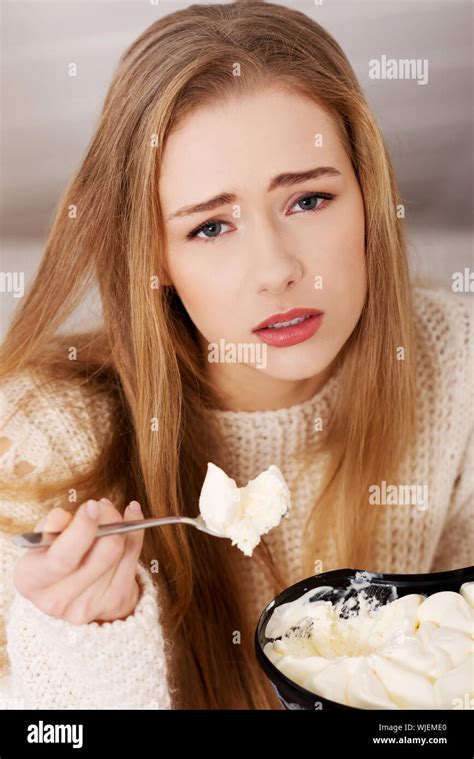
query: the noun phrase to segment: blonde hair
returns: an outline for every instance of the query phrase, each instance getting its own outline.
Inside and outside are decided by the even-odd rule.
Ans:
[[[193,5],[165,16],[150,25],[123,54],[106,97],[98,127],[79,168],[61,199],[38,272],[11,325],[1,350],[2,378],[29,367],[47,383],[63,378],[94,393],[108,392],[114,413],[114,434],[89,472],[53,484],[35,483],[14,489],[16,498],[32,491],[46,500],[75,487],[82,500],[104,494],[104,488],[118,488],[121,510],[132,497],[141,502],[145,515],[195,514],[208,460],[225,466],[225,452],[215,430],[205,423],[205,413],[216,402],[198,347],[195,329],[173,287],[150,288],[151,278],[166,273],[165,237],[158,190],[159,170],[168,135],[189,113],[207,103],[276,86],[315,100],[332,116],[357,176],[365,203],[367,296],[359,322],[337,358],[341,371],[341,395],[325,428],[321,445],[330,455],[324,491],[308,520],[305,553],[307,575],[313,574],[314,557],[324,557],[324,541],[332,534],[337,545],[338,565],[372,568],[377,509],[368,505],[368,486],[393,475],[415,439],[416,429],[414,320],[402,227],[396,217],[398,194],[391,163],[377,126],[346,57],[334,39],[315,21],[288,6],[253,1],[228,4]],[[141,559],[146,566],[159,556],[160,572],[155,576],[165,613],[161,614],[166,637],[173,641],[173,679],[180,708],[274,708],[280,705],[256,662],[253,647],[253,624],[232,599],[240,597],[233,547],[185,527],[146,531]],[[95,280],[99,286],[105,325],[101,329],[79,334],[60,335],[59,330]],[[286,585],[264,540],[255,553],[278,593]],[[68,360],[68,346],[77,346],[77,361]],[[239,629],[242,645],[233,645],[231,631]],[[150,434],[150,419],[159,418],[158,430]],[[79,217],[71,221],[67,211],[74,204]],[[397,360],[397,347],[404,347],[405,361]],[[242,75],[233,76],[236,61]]]

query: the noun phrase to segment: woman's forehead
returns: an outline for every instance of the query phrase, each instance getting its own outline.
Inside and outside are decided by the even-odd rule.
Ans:
[[[340,171],[346,166],[347,158],[332,119],[320,105],[300,96],[289,93],[272,91],[241,99],[231,99],[221,106],[203,107],[190,114],[177,131],[171,133],[164,151],[159,180],[161,202],[170,216],[179,207],[193,204],[222,192],[231,192],[239,188],[243,191],[250,186],[266,192],[273,178],[285,172],[304,171],[316,166],[333,166]]]

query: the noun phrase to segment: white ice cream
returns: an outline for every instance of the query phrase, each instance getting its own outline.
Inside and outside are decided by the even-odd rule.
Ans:
[[[474,631],[474,581],[462,584],[459,592],[439,592],[427,597],[419,594],[411,594],[381,605],[366,597],[363,590],[358,593],[360,611],[351,612],[348,618],[340,617],[339,612],[343,599],[336,604],[322,600],[310,601],[316,589],[309,591],[295,601],[278,606],[267,623],[265,633],[268,638],[284,637],[264,645],[265,654],[287,677],[313,693],[346,705],[369,709],[449,709],[472,708],[474,693],[474,664],[473,649]]]
[[[260,541],[261,536],[279,524],[283,516],[288,516],[290,505],[290,491],[279,468],[273,464],[244,487],[238,488],[234,480],[226,475],[224,471],[212,463],[208,463],[208,469],[201,491],[199,503],[201,515],[209,528],[230,538],[243,552],[246,556],[251,556],[255,547]]]

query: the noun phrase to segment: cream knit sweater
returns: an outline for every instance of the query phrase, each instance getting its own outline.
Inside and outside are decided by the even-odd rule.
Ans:
[[[407,461],[399,483],[429,483],[429,507],[423,510],[412,505],[384,506],[377,536],[374,565],[365,569],[402,573],[439,571],[473,564],[474,529],[473,362],[472,315],[469,299],[449,292],[416,287],[415,300],[422,351],[418,369],[419,393],[423,422],[416,459]],[[13,567],[22,550],[13,545],[9,533],[0,531],[0,615],[5,633],[0,641],[0,708],[173,709],[173,695],[167,682],[168,652],[173,642],[162,639],[159,596],[148,569],[140,563],[138,571],[142,592],[135,611],[125,620],[76,626],[45,614],[17,592],[12,581]],[[315,457],[313,467],[297,479],[295,456],[315,443],[314,419],[326,415],[339,387],[340,376],[337,372],[313,398],[287,408],[261,412],[212,411],[225,437],[231,461],[230,473],[241,487],[272,463],[280,467],[292,492],[291,515],[266,536],[274,556],[291,584],[302,578],[301,555],[302,524],[317,495],[326,463],[324,455]],[[92,401],[84,392],[58,383],[57,392],[41,392],[27,411],[21,400],[33,381],[26,372],[0,385],[1,416],[0,441],[6,449],[0,457],[1,478],[15,482],[24,476],[45,480],[70,467],[87,468],[98,452],[111,423],[107,398]],[[243,597],[255,622],[272,594],[252,557],[240,555]],[[0,526],[12,520],[33,524],[45,513],[45,505],[33,502],[14,503],[3,498],[0,502]],[[337,567],[330,545],[322,558],[324,572]],[[80,429],[71,419],[70,405],[80,407],[84,424]],[[35,469],[26,476],[19,462],[27,462]],[[21,410],[10,422],[8,418],[14,407]]]

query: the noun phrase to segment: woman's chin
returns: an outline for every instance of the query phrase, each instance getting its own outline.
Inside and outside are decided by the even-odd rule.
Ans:
[[[259,369],[257,365],[253,367],[261,374],[273,379],[285,381],[296,382],[313,378],[324,373],[328,364],[321,365],[320,363],[303,363],[285,362],[279,361],[277,365],[272,365],[270,359],[265,369]]]

